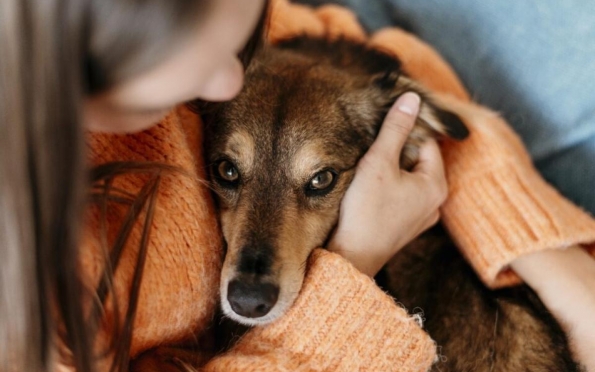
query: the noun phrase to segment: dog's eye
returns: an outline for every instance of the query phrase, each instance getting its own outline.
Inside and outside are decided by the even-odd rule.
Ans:
[[[217,174],[219,179],[228,183],[236,183],[239,179],[239,172],[234,164],[227,160],[223,160],[218,163],[217,170]]]
[[[336,182],[337,176],[336,172],[327,169],[319,172],[311,179],[307,185],[306,190],[306,194],[309,196],[321,196],[331,191]]]
[[[310,187],[313,189],[322,190],[320,189],[325,189],[330,186],[333,181],[334,177],[333,173],[327,170],[319,173],[314,176],[310,182]]]

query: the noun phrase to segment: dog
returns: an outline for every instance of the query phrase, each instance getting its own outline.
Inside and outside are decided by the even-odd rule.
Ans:
[[[229,318],[248,326],[262,325],[277,319],[292,305],[302,286],[307,258],[314,248],[323,246],[337,223],[341,199],[353,178],[357,163],[372,143],[388,110],[399,96],[407,91],[416,91],[422,99],[419,116],[399,159],[403,169],[412,169],[417,161],[419,145],[429,138],[448,138],[462,141],[469,133],[461,119],[444,107],[402,71],[399,59],[356,42],[340,39],[332,41],[301,36],[261,49],[246,72],[245,85],[241,93],[230,102],[201,105],[206,137],[205,152],[226,246],[220,289],[222,311]],[[426,330],[442,349],[443,361],[433,365],[436,371],[573,371],[579,369],[572,359],[564,333],[531,290],[525,286],[499,291],[487,290],[458,252],[442,228],[438,225],[408,245],[391,260],[377,277],[378,283],[408,309],[424,309]]]

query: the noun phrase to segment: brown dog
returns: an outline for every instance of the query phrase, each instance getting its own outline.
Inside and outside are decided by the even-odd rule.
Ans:
[[[227,247],[221,280],[221,299],[223,312],[235,321],[248,325],[259,325],[275,320],[289,308],[299,293],[304,276],[305,263],[312,250],[323,245],[337,222],[340,202],[353,177],[357,162],[372,143],[389,108],[399,95],[411,89],[422,95],[420,115],[402,154],[401,165],[408,170],[416,163],[418,146],[428,137],[447,136],[461,140],[469,133],[457,116],[438,106],[421,88],[402,73],[399,61],[378,51],[344,40],[328,41],[303,37],[287,41],[276,47],[266,47],[257,56],[247,72],[244,90],[233,101],[203,108],[207,134],[206,154],[220,212],[221,224]],[[383,286],[409,309],[422,308],[427,318],[426,329],[442,348],[447,361],[436,365],[437,370],[468,371],[558,371],[575,369],[563,333],[536,298],[526,288],[497,292],[486,290],[455,250],[443,231],[437,228],[415,241],[388,264],[383,273]]]

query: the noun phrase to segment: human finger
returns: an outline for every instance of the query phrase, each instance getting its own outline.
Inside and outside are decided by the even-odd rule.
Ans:
[[[419,147],[419,156],[418,161],[413,170],[412,173],[422,173],[436,177],[443,177],[445,173],[443,159],[437,142],[433,139],[428,139]]]
[[[398,166],[401,152],[404,145],[414,124],[419,111],[420,97],[416,93],[408,92],[400,96],[390,109],[382,125],[379,133],[369,152],[385,158]]]
[[[419,160],[412,172],[414,174],[420,174],[425,176],[424,178],[429,187],[428,193],[432,196],[435,204],[440,205],[445,201],[448,193],[448,187],[445,172],[443,160],[440,150],[436,141],[432,139],[422,144],[419,151]]]

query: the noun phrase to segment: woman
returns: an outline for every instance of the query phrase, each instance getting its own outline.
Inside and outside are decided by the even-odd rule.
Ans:
[[[242,66],[237,57],[263,10],[264,3],[236,0],[192,2],[178,1],[59,1],[26,3],[16,0],[2,2],[2,55],[7,56],[2,62],[2,190],[2,333],[0,351],[2,370],[53,370],[56,362],[71,364],[78,370],[93,370],[96,357],[93,327],[83,306],[88,300],[84,273],[79,279],[80,220],[86,187],[83,134],[85,126],[93,131],[116,132],[136,132],[154,125],[175,105],[192,99],[225,100],[237,94],[242,84]],[[438,190],[438,196],[420,206],[410,237],[433,223],[446,186],[435,144],[428,152],[434,163],[428,169],[436,173],[430,180],[411,178],[410,184],[416,182]],[[123,343],[115,353],[113,368],[126,369],[130,344]],[[212,318],[214,294],[204,289],[209,314],[199,317],[201,321]],[[220,261],[221,253],[217,243],[208,245],[213,251],[212,262]],[[203,222],[212,230],[217,229],[212,214]],[[200,278],[206,287],[217,288],[216,282]],[[136,355],[144,346],[129,340]],[[387,252],[379,252],[374,259],[384,262]],[[370,271],[379,268],[379,262],[371,262]],[[136,339],[143,337],[139,326],[135,334]],[[193,324],[184,324],[187,333]],[[124,332],[120,339],[132,334]]]
[[[429,365],[434,357],[433,345],[420,328],[360,273],[337,255],[317,250],[312,257],[304,289],[294,307],[280,322],[249,332],[234,349],[213,359],[212,341],[203,341],[213,317],[218,264],[222,254],[208,193],[191,178],[164,167],[158,175],[138,175],[139,167],[128,166],[129,174],[109,178],[101,167],[93,174],[101,194],[127,184],[125,192],[142,191],[149,183],[160,190],[158,201],[143,199],[149,207],[143,216],[155,218],[150,243],[141,244],[150,233],[142,227],[131,233],[131,246],[145,247],[146,265],[138,265],[141,249],[125,251],[113,275],[115,281],[101,279],[108,270],[93,264],[101,262],[101,239],[95,237],[104,211],[100,205],[89,213],[92,229],[79,236],[85,186],[82,129],[125,132],[141,130],[160,120],[174,105],[194,98],[215,100],[232,98],[241,87],[241,65],[235,57],[258,17],[262,4],[237,0],[192,3],[155,0],[149,3],[92,1],[86,3],[62,1],[24,4],[16,0],[1,3],[1,54],[7,57],[1,69],[2,161],[1,176],[2,311],[1,364],[6,370],[50,370],[58,359],[81,370],[92,370],[94,366],[127,369],[129,351],[135,359],[131,368],[172,368],[187,364],[209,370],[296,368],[302,366],[351,369],[356,363],[414,371]],[[333,246],[359,269],[371,275],[400,247],[434,222],[444,195],[444,178],[435,144],[424,148],[424,165],[412,174],[401,173],[393,162],[416,112],[416,97],[407,95],[391,110],[379,138],[362,163],[341,211],[341,221]],[[190,154],[191,139],[197,139],[196,119],[178,108],[157,126],[132,136],[95,135],[89,139],[91,163],[115,160],[155,161],[172,164],[193,176],[202,176]],[[104,296],[100,303],[104,307],[98,334],[93,323],[88,324],[88,286],[95,290],[97,281],[106,285],[124,310],[137,308],[136,315],[126,313],[124,325],[118,325],[117,306]],[[371,206],[388,204],[414,211],[405,222],[383,217]],[[393,192],[383,194],[363,192],[378,189],[376,182],[391,182]],[[304,9],[286,9],[283,25]],[[131,286],[140,266],[144,287]],[[108,217],[117,220],[126,209],[114,209]],[[360,360],[339,357],[357,349]],[[127,341],[111,349],[114,334]],[[161,345],[177,345],[152,352],[140,353]],[[434,196],[428,200],[417,196],[422,190]],[[97,354],[110,346],[107,359]],[[80,279],[77,271],[79,259],[84,269]],[[194,350],[186,347],[193,340]]]

